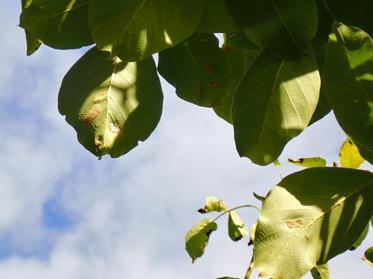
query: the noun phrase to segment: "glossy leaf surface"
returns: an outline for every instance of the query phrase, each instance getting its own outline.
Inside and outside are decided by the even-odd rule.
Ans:
[[[373,247],[368,248],[366,251],[365,251],[363,259],[368,263],[373,266]]]
[[[278,158],[287,142],[303,131],[309,124],[318,102],[320,86],[320,79],[315,58],[310,50],[299,60],[288,60],[275,58],[267,53],[261,54],[247,72],[240,85],[233,104],[233,121],[236,146],[240,156],[246,156],[256,163],[263,165],[269,164]]]
[[[185,100],[201,106],[206,106],[210,107],[215,105],[226,96],[231,84],[231,73],[229,69],[226,55],[223,49],[219,48],[218,39],[212,34],[208,34],[196,33],[187,40],[175,47],[165,50],[159,54],[159,61],[158,70],[165,79],[176,88],[176,94],[181,98]]]
[[[112,157],[117,157],[127,152],[136,146],[139,141],[144,141],[156,127],[161,115],[163,97],[154,62],[150,59],[138,62],[126,63],[117,58],[112,58],[109,53],[100,51],[93,47],[74,65],[66,75],[62,83],[59,95],[59,110],[61,114],[66,116],[66,120],[77,131],[78,139],[83,146],[97,156],[108,154]]]
[[[114,51],[122,60],[133,61],[145,58],[155,53],[180,43],[192,34],[195,30],[200,20],[206,4],[207,0],[181,0],[177,1],[171,0],[119,0],[111,1],[109,5],[106,1],[98,0],[90,0],[90,24],[93,36],[99,48],[103,50]]]
[[[336,24],[334,28],[334,34],[330,38],[327,48],[326,58],[323,81],[325,85],[326,93],[338,121],[343,130],[349,135],[356,145],[361,146],[370,153],[373,153],[373,53],[373,42],[367,33],[359,29],[341,24]],[[363,157],[366,152],[362,152]]]
[[[277,279],[281,278],[286,279],[299,278],[317,265],[323,264],[336,255],[350,248],[359,237],[373,214],[373,173],[353,169],[335,168],[310,168],[300,172],[294,173],[284,178],[277,186],[272,189],[265,199],[255,233],[254,250],[254,260],[255,266],[263,276]]]
[[[203,219],[192,227],[187,234],[185,240],[186,245],[186,249],[193,262],[199,257],[203,255],[206,246],[207,246],[210,235],[212,232],[217,230],[217,224],[209,219]]]
[[[78,48],[93,43],[88,23],[88,0],[55,0],[51,1],[47,0],[35,0],[24,2],[23,9],[20,19],[20,26],[26,30],[30,37],[41,41],[45,44],[58,49]],[[32,42],[28,40],[28,49],[33,49]]]

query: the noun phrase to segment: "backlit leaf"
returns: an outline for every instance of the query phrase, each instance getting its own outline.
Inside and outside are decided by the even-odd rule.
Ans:
[[[269,193],[264,201],[256,229],[254,245],[254,259],[255,267],[260,271],[262,276],[278,279],[288,279],[299,278],[316,266],[326,263],[330,259],[350,248],[360,236],[373,213],[373,173],[354,169],[338,168],[330,168],[310,168],[287,176],[275,187]]]
[[[206,199],[204,207],[199,209],[198,212],[201,213],[207,213],[215,211],[216,212],[226,211],[227,209],[226,205],[224,201],[212,196]]]
[[[326,165],[326,161],[324,158],[318,157],[311,157],[309,158],[300,158],[296,160],[290,159],[289,157],[288,161],[293,164],[304,167],[325,167]]]
[[[195,30],[200,20],[206,5],[207,0],[121,0],[111,1],[109,5],[107,1],[97,0],[91,0],[89,5],[90,11],[90,24],[92,32],[98,47],[103,50],[113,51],[117,55],[123,60],[130,61],[134,61],[148,57],[153,54],[162,50],[178,44],[191,35]]]
[[[261,54],[247,72],[236,93],[233,106],[233,121],[236,147],[240,156],[246,156],[256,163],[262,165],[269,164],[278,158],[287,142],[299,134],[307,127],[316,108],[318,102],[320,86],[320,79],[315,58],[311,50],[299,60],[288,60],[276,58],[266,53]]]
[[[223,49],[219,48],[218,39],[212,34],[208,34],[196,33],[187,40],[175,47],[165,50],[159,54],[159,59],[158,70],[165,79],[176,88],[176,92],[179,97],[185,100],[201,106],[206,106],[210,107],[215,105],[226,96],[231,84],[231,73],[229,69],[226,55]]]
[[[249,230],[242,221],[238,214],[234,211],[230,211],[229,213],[228,224],[228,233],[230,238],[234,241],[238,241],[244,237],[245,235],[249,235]]]
[[[136,146],[139,141],[144,141],[156,127],[161,115],[163,97],[154,62],[151,58],[138,62],[128,63],[112,56],[107,52],[100,51],[96,48],[92,48],[69,70],[62,83],[59,95],[59,110],[61,114],[66,116],[66,120],[77,131],[78,139],[83,146],[97,156],[108,154],[112,157],[117,157],[127,152]]]
[[[360,165],[364,162],[364,158],[362,158],[357,147],[353,142],[353,141],[349,138],[345,140],[340,149],[339,155],[340,157],[340,162],[342,167],[351,168],[359,168]]]
[[[51,47],[60,49],[77,48],[94,43],[93,42],[88,23],[88,0],[35,0],[31,1],[27,1],[24,3],[22,12],[20,18],[20,26],[24,28],[29,37],[38,40]],[[34,48],[28,38],[28,53],[31,53]]]
[[[351,246],[349,250],[354,250],[360,246],[363,241],[366,237],[369,231],[369,223],[368,223],[363,231],[359,237],[352,246]]]
[[[197,32],[216,33],[222,33],[238,31],[241,29],[236,25],[232,16],[227,7],[226,2],[231,0],[208,0],[206,7],[202,15],[201,20],[196,30]]]
[[[328,279],[330,278],[330,274],[328,264],[326,263],[327,264],[318,265],[314,267],[311,271],[311,272],[313,279]]]
[[[373,67],[373,42],[367,33],[359,29],[341,24],[336,24],[333,29],[335,33],[330,38],[327,48],[323,80],[325,87],[325,91],[332,107],[337,120],[342,128],[351,138],[356,145],[361,147],[367,152],[361,152],[362,157],[366,154],[373,154]]]
[[[217,230],[217,224],[209,219],[203,219],[198,223],[193,226],[186,235],[185,242],[187,251],[193,262],[199,257],[203,255],[206,246],[207,246],[210,235],[212,232]]]
[[[317,30],[318,16],[317,7],[314,0],[264,0],[260,1],[254,0],[243,1],[242,13],[246,16],[246,26],[244,31],[251,40],[259,46],[272,52],[282,57],[294,57],[304,50],[315,35]]]

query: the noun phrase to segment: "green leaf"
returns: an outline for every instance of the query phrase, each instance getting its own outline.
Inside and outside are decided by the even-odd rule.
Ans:
[[[236,147],[240,156],[245,156],[251,159],[256,164],[265,165],[274,161],[278,158],[287,142],[299,134],[307,127],[316,108],[318,101],[320,86],[320,79],[315,58],[310,49],[300,60],[288,60],[275,58],[267,53],[262,53],[255,61],[246,74],[239,87],[234,100],[233,109],[233,119]]]
[[[372,35],[373,35],[373,19],[372,15],[373,5],[373,1],[369,0],[356,0],[352,1],[330,0],[324,0],[324,3],[328,10],[334,17],[335,19],[344,23],[344,24],[356,26],[361,28]]]
[[[227,57],[223,49],[219,48],[218,39],[212,34],[208,34],[196,33],[187,40],[175,47],[165,50],[159,54],[159,61],[158,70],[165,79],[176,88],[176,92],[179,97],[185,100],[201,106],[206,106],[210,107],[215,105],[224,98],[231,85],[231,74],[228,67]]]
[[[139,141],[144,141],[155,128],[161,116],[163,96],[153,59],[148,59],[138,62],[128,63],[116,58],[111,57],[110,53],[100,51],[93,47],[69,70],[62,83],[59,95],[59,110],[62,115],[66,115],[66,120],[77,131],[78,139],[83,146],[97,156],[108,154],[112,157],[117,157],[129,151],[137,145]]]
[[[26,39],[27,45],[27,56],[29,56],[31,55],[38,50],[41,45],[41,42],[39,38],[33,36],[29,31],[25,30]]]
[[[368,264],[373,265],[373,246],[369,248],[365,251],[364,255],[363,260],[365,260]]]
[[[230,0],[208,0],[206,7],[202,15],[202,17],[196,30],[197,32],[214,33],[222,33],[239,31],[239,27],[236,25],[232,16],[227,8],[226,2]]]
[[[264,0],[260,1],[254,0],[246,0],[242,12],[246,17],[246,23],[247,27],[244,30],[246,35],[255,43],[262,48],[267,49],[271,52],[282,57],[288,58],[296,56],[306,48],[316,33],[318,20],[318,13],[316,4],[314,0]]]
[[[327,48],[323,80],[325,87],[325,91],[338,121],[343,130],[349,135],[356,145],[360,146],[367,151],[360,154],[364,157],[366,153],[373,154],[373,59],[373,42],[367,33],[359,29],[341,24],[335,24],[334,29],[335,34],[331,36]]]
[[[352,246],[351,246],[349,250],[354,250],[360,246],[363,241],[366,237],[369,231],[369,223],[368,223],[363,231],[359,237]]]
[[[258,193],[253,192],[254,197],[258,200],[262,202],[263,201],[265,200],[265,197],[261,195],[256,194]]]
[[[228,233],[230,238],[234,241],[239,241],[243,236],[248,235],[249,235],[249,230],[242,221],[238,214],[234,211],[230,211],[229,213],[228,224]]]
[[[299,278],[316,266],[328,262],[328,260],[350,248],[359,237],[373,214],[373,173],[354,169],[336,168],[329,168],[311,168],[289,175],[270,191],[263,204],[255,234],[254,251],[254,261],[256,268],[260,271],[262,276],[278,279],[278,278],[287,279]]]
[[[330,278],[330,274],[328,264],[326,263],[324,264],[315,266],[311,271],[311,272],[313,279],[328,279]]]
[[[217,224],[209,219],[203,219],[192,227],[187,234],[185,240],[186,245],[186,249],[193,262],[199,257],[203,256],[204,250],[208,243],[209,237],[212,232],[217,230]]]
[[[213,107],[214,110],[217,115],[225,120],[229,123],[232,123],[232,111],[233,101],[239,85],[242,79],[249,68],[254,62],[257,57],[258,57],[260,50],[253,48],[254,46],[246,37],[243,33],[230,33],[225,35],[225,41],[223,47],[226,53],[228,64],[229,69],[231,73],[232,78],[232,82],[227,94],[224,98]]]
[[[200,20],[206,5],[207,0],[131,0],[111,1],[109,5],[106,1],[98,0],[91,0],[89,5],[90,13],[90,24],[93,36],[99,48],[103,50],[112,51],[123,60],[130,61],[136,61],[148,57],[153,54],[162,50],[178,44],[191,35],[195,30]]]
[[[310,167],[326,167],[326,163],[327,164],[325,159],[320,157],[311,157],[309,158],[300,158],[296,160],[290,159],[289,157],[288,161],[293,164],[300,166],[309,168]]]
[[[212,196],[206,199],[204,207],[199,209],[198,212],[203,214],[215,211],[216,212],[226,211],[227,209],[226,205],[224,201]]]
[[[25,29],[28,37],[27,41],[28,47],[28,53],[35,51],[35,40],[40,40],[45,44],[54,48],[62,49],[77,48],[88,45],[93,43],[88,24],[88,0],[56,0],[52,1],[46,0],[34,0],[23,2],[23,9],[20,18],[20,26]]]
[[[343,167],[350,168],[359,168],[360,165],[364,162],[364,158],[362,158],[356,145],[355,145],[351,139],[347,138],[342,145],[339,153],[341,166]]]

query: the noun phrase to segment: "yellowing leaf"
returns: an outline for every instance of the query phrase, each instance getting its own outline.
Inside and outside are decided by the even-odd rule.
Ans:
[[[201,213],[208,213],[214,211],[219,212],[228,210],[224,201],[212,196],[206,199],[204,207],[199,209],[198,212]]]
[[[207,246],[210,234],[217,229],[217,224],[209,219],[203,219],[192,227],[186,235],[185,242],[187,251],[191,258],[193,262],[199,257],[203,255],[205,247]]]
[[[238,214],[234,211],[230,211],[229,213],[228,224],[228,230],[229,236],[233,241],[237,241],[241,239],[244,236],[249,234],[249,230],[248,229],[242,221]]]
[[[330,278],[330,274],[328,264],[326,263],[327,264],[318,265],[314,267],[311,271],[311,272],[313,279],[328,279]]]
[[[312,167],[325,167],[326,165],[326,160],[320,157],[311,157],[307,158],[300,158],[296,160],[290,159],[289,157],[288,161],[293,164],[300,166],[309,168]]]
[[[353,141],[349,138],[345,140],[340,149],[340,154],[339,152],[341,166],[343,167],[350,168],[357,168],[364,162],[364,158],[362,158],[357,147],[353,142]]]

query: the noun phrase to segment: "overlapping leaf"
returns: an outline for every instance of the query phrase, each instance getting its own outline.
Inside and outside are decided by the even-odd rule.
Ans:
[[[233,121],[236,146],[240,156],[246,156],[256,163],[263,165],[268,164],[277,159],[287,142],[307,127],[318,103],[320,84],[320,79],[315,58],[311,50],[298,60],[291,60],[279,59],[266,53],[261,54],[247,72],[240,85],[233,104]]]
[[[208,34],[196,33],[187,40],[175,47],[165,50],[159,54],[159,61],[158,70],[165,79],[176,88],[176,92],[179,97],[185,100],[201,106],[206,106],[210,107],[215,105],[225,97],[231,85],[231,73],[228,66],[226,54],[223,49],[219,48],[218,39],[212,34]]]
[[[319,265],[315,267],[311,270],[311,272],[313,279],[328,279],[330,278],[330,274],[328,264],[322,264],[324,265]]]
[[[336,255],[350,248],[359,237],[373,214],[373,173],[353,169],[335,168],[311,168],[290,175],[282,180],[279,185],[273,188],[265,199],[255,232],[254,251],[254,265],[264,276],[276,279],[280,278],[285,279],[299,278],[317,265],[323,264]]]
[[[228,223],[228,232],[230,239],[234,241],[238,241],[242,239],[245,235],[249,235],[249,230],[245,225],[239,216],[236,211],[233,210],[229,212]]]
[[[90,24],[93,36],[99,48],[103,50],[113,51],[117,55],[123,60],[130,61],[135,61],[149,56],[157,52],[175,45],[181,42],[191,35],[195,30],[200,20],[206,4],[206,0],[125,0],[108,2],[100,0],[90,0]]]
[[[323,0],[325,5],[330,13],[333,15],[335,19],[344,23],[345,24],[359,27],[363,29],[367,32],[373,35],[373,19],[372,15],[373,7],[373,1],[369,0],[356,0],[352,1],[336,0]]]
[[[351,168],[359,168],[360,165],[364,162],[364,158],[362,158],[359,152],[358,148],[353,142],[351,139],[347,138],[343,143],[340,149],[339,155],[340,157],[340,162],[342,167]]]
[[[107,52],[103,52],[93,48],[84,55],[70,70],[66,75],[62,83],[59,95],[59,110],[62,115],[66,115],[67,122],[74,127],[77,132],[80,143],[98,157],[109,153],[112,157],[117,157],[127,152],[136,146],[139,141],[144,141],[155,128],[160,118],[162,107],[162,93],[154,62],[151,58],[138,62],[127,63],[117,58],[113,57]]]
[[[31,1],[23,1],[23,9],[20,18],[20,26],[25,29],[26,33],[30,39],[27,40],[28,46],[28,53],[31,54],[35,49],[35,42],[40,41],[54,48],[64,49],[73,48],[78,48],[93,43],[88,23],[88,0],[35,0]]]
[[[245,18],[245,32],[249,38],[259,46],[283,57],[295,57],[305,49],[316,33],[318,20],[317,21],[318,14],[316,4],[314,0],[265,0],[261,1],[253,0],[242,1],[241,13],[243,18]]]
[[[204,207],[199,209],[198,212],[203,214],[213,212],[218,212],[225,211],[228,209],[224,201],[215,197],[211,196],[207,198],[206,199],[204,206]]]
[[[366,153],[373,154],[373,67],[373,42],[371,37],[363,31],[357,28],[348,26],[341,24],[334,25],[334,35],[331,36],[327,47],[326,59],[323,80],[325,85],[326,93],[338,121],[343,130],[349,135],[358,147],[362,147],[364,151],[360,153],[369,161],[373,155],[365,156]]]
[[[222,33],[239,31],[240,29],[236,24],[227,6],[227,2],[230,0],[208,0],[206,7],[203,13],[200,21],[196,31],[198,32],[215,33]]]

